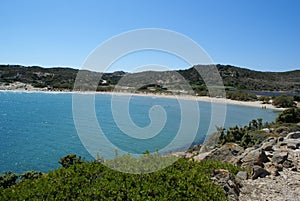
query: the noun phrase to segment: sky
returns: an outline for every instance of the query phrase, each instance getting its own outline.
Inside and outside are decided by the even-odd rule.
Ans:
[[[83,1],[75,0],[2,0],[0,4],[0,64],[19,64],[27,66],[37,65],[47,67],[59,66],[66,67],[81,68],[87,57],[95,48],[116,35],[132,30],[148,28],[157,28],[171,30],[184,35],[193,40],[203,48],[215,63],[233,65],[261,71],[284,71],[300,69],[299,61],[300,49],[300,0],[255,0],[247,1],[229,0],[225,1],[209,0],[129,0],[87,0]],[[158,64],[173,69],[187,69],[190,65],[173,55],[152,51],[143,51],[125,57],[114,63],[110,70],[117,70],[134,71],[138,66],[150,64]]]

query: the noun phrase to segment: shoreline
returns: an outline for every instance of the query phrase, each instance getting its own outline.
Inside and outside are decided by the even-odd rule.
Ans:
[[[263,109],[270,109],[278,111],[282,111],[288,108],[277,108],[271,104],[264,104],[263,105],[261,101],[240,101],[223,98],[219,98],[206,96],[202,96],[182,95],[173,95],[163,94],[145,93],[141,93],[119,92],[101,92],[85,91],[87,92],[79,91],[58,91],[44,90],[36,88],[33,88],[26,90],[23,88],[19,88],[21,89],[0,89],[0,92],[24,93],[40,93],[59,94],[63,93],[76,94],[102,94],[113,95],[134,96],[150,97],[161,98],[170,98],[175,99],[188,100],[214,103],[223,104],[235,105],[252,107],[261,108],[266,107]]]

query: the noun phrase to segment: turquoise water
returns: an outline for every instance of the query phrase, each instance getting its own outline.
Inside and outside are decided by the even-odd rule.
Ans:
[[[75,153],[83,157],[88,160],[92,160],[93,158],[84,147],[77,134],[72,114],[72,94],[68,93],[36,93],[0,92],[0,173],[9,170],[20,173],[29,170],[34,170],[46,172],[59,167],[58,160],[63,156],[70,153]],[[158,135],[150,139],[135,139],[125,134],[119,129],[114,120],[111,110],[111,95],[95,95],[95,104],[96,114],[99,124],[109,141],[126,152],[139,154],[147,150],[153,151],[157,148],[161,149],[171,142],[179,129],[180,121],[180,109],[178,101],[175,99],[134,96],[132,97],[129,105],[130,115],[133,121],[137,126],[144,127],[150,124],[149,113],[149,109],[155,105],[159,105],[165,110],[167,119],[165,125]],[[272,110],[263,110],[259,108],[249,107],[234,105],[227,105],[227,113],[225,127],[237,125],[247,125],[250,120],[256,118],[262,118],[266,121],[273,122],[278,113]],[[200,117],[199,128],[194,143],[201,143],[207,132],[210,119],[210,103],[204,102],[198,102],[200,110]],[[101,149],[107,145],[99,142],[99,151],[101,156]],[[105,156],[107,158],[114,156]]]

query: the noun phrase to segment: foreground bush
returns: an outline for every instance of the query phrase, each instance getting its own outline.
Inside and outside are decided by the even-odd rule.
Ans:
[[[0,190],[0,200],[226,200],[226,196],[220,186],[213,184],[210,179],[210,174],[212,170],[222,168],[226,169],[235,174],[239,169],[233,165],[212,161],[204,161],[199,163],[188,161],[184,159],[180,159],[172,165],[162,170],[147,174],[128,174],[112,170],[100,163],[92,162],[77,163],[67,168],[60,168],[45,175],[40,178],[33,180],[26,180],[8,188]]]
[[[282,111],[276,119],[276,122],[279,123],[296,123],[300,122],[300,108],[292,108]]]

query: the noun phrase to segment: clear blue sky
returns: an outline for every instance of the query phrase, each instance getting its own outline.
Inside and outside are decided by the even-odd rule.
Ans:
[[[235,0],[221,1],[209,0],[205,1],[197,0],[153,0],[149,1],[141,0],[124,0],[114,1],[88,0],[84,1],[68,0],[51,0],[45,1],[35,0],[5,0],[0,2],[0,64],[40,65],[48,67],[53,66],[67,66],[79,68],[91,51],[104,41],[117,34],[134,29],[149,28],[158,28],[169,29],[186,35],[203,47],[212,58],[214,63],[229,64],[264,71],[282,71],[300,69],[299,61],[300,55],[300,0],[272,0],[264,1],[260,0],[242,1]],[[133,59],[126,59],[115,67],[130,71],[130,65],[134,65]],[[183,62],[173,59],[167,64],[176,68],[187,68]],[[155,54],[150,54],[148,60],[157,59],[154,63],[159,63],[160,57]]]

